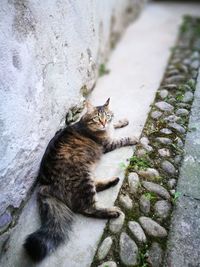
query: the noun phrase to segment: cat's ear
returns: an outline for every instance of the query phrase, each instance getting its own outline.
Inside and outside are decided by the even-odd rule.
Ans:
[[[85,103],[86,109],[87,107],[87,112],[90,113],[94,110],[94,106],[91,104],[89,100],[88,99]]]
[[[108,107],[110,102],[110,98],[109,97],[104,105],[104,107]]]

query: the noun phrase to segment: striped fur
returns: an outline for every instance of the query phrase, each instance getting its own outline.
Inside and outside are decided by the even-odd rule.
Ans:
[[[96,193],[106,189],[117,184],[120,178],[112,178],[105,181],[96,181],[93,179],[92,168],[99,160],[102,154],[123,146],[135,144],[136,140],[133,138],[126,138],[116,141],[110,141],[107,126],[110,124],[113,114],[109,109],[109,98],[103,106],[93,107],[90,103],[86,113],[79,122],[71,126],[65,128],[57,133],[48,145],[41,163],[38,178],[40,189],[38,195],[38,200],[41,219],[41,225],[40,229],[28,236],[24,244],[24,246],[31,258],[35,261],[39,261],[52,252],[61,244],[65,241],[71,228],[73,220],[73,213],[75,212],[83,214],[87,216],[106,219],[119,217],[120,212],[117,208],[102,208],[97,206],[96,201]]]

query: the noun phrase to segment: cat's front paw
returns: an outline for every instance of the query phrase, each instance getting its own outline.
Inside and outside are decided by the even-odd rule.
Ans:
[[[118,218],[121,214],[122,212],[119,207],[113,206],[115,207],[111,208],[112,212],[112,218]]]
[[[139,139],[135,137],[130,137],[129,139],[129,143],[130,145],[134,145],[138,143],[139,141]]]

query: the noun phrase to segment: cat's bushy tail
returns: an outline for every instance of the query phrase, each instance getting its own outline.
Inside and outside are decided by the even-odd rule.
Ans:
[[[37,231],[29,235],[25,241],[24,246],[29,255],[33,261],[40,261],[46,257],[47,255],[52,253],[60,244],[64,242],[68,235],[73,219],[73,214],[71,210],[62,202],[54,197],[42,195],[39,194],[39,198],[41,221],[42,225]]]

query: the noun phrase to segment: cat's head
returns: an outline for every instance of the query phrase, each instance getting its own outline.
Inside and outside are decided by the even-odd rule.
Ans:
[[[85,114],[82,118],[82,120],[87,126],[91,131],[103,131],[107,130],[112,120],[113,116],[113,112],[111,111],[110,111],[109,107],[110,97],[103,106],[94,106],[89,102],[87,100],[86,105],[87,110]]]

